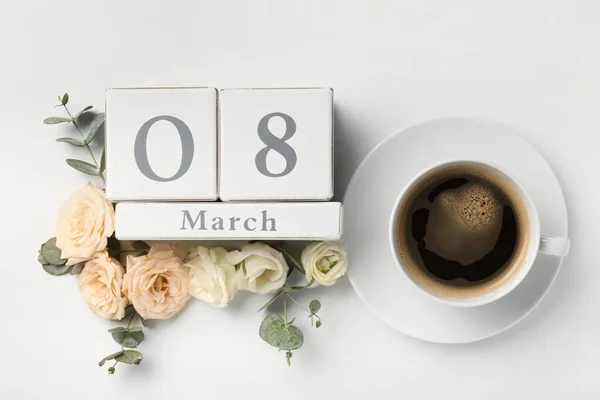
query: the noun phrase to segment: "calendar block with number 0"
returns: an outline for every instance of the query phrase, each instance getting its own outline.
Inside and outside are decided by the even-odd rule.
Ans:
[[[216,200],[218,196],[217,183],[217,91],[213,88],[151,88],[147,89],[108,89],[106,96],[106,110],[107,114],[106,133],[107,197],[113,201],[134,200]]]
[[[243,200],[330,200],[333,195],[333,91],[328,88],[296,88],[292,89],[222,89],[219,94],[220,142],[219,198],[224,201]]]

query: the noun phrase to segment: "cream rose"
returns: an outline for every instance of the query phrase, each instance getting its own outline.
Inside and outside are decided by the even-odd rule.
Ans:
[[[342,276],[346,273],[348,263],[347,258],[347,252],[344,243],[340,241],[313,242],[303,250],[301,257],[301,262],[306,274],[306,277],[309,282],[314,278],[315,281],[324,286],[331,286]]]
[[[248,290],[255,293],[262,294],[273,292],[281,288],[285,283],[288,271],[288,266],[282,254],[265,244],[259,243],[253,243],[243,247],[241,251],[232,251],[227,256],[227,260],[234,265],[240,264],[243,278],[240,284],[240,289]]]
[[[190,280],[189,287],[191,296],[210,304],[214,307],[219,308],[226,307],[230,301],[239,289],[239,285],[242,277],[242,271],[237,271],[234,265],[230,264],[227,260],[228,251],[222,247],[210,248],[199,246],[190,252],[186,258],[185,264],[190,270]]]
[[[127,256],[127,271],[124,277],[123,291],[127,295],[137,312],[145,319],[168,319],[182,309],[189,298],[189,274],[181,259],[176,255],[174,246],[170,244],[160,244],[152,247],[147,255],[138,257]]]
[[[123,318],[128,301],[122,292],[123,277],[125,272],[123,267],[116,259],[109,257],[107,250],[95,254],[93,258],[87,261],[79,276],[79,280],[78,284],[80,292],[84,300],[92,311],[102,318],[110,320],[119,320]]]
[[[107,200],[103,191],[88,183],[87,185],[75,191],[59,211],[59,216],[56,226],[56,245],[61,251],[61,258],[68,259],[66,265],[73,265],[91,259],[96,252],[104,250],[107,245],[107,238],[114,233],[114,206]]]

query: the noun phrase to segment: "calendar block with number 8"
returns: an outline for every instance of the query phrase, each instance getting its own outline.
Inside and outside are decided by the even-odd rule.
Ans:
[[[300,88],[296,89],[226,89],[219,92],[220,126],[220,153],[219,196],[222,201],[243,200],[330,200],[333,195],[333,91],[328,88]]]

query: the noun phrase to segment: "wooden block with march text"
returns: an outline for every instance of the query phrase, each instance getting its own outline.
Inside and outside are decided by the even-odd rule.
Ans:
[[[148,203],[122,202],[116,205],[116,237],[121,240],[208,240],[253,239],[276,240],[334,240],[341,238],[341,203],[333,202],[273,203],[212,203],[208,202],[170,203]]]

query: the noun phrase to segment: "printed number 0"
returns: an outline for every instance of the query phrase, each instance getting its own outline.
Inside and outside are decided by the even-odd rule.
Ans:
[[[185,175],[191,166],[194,155],[194,142],[193,137],[189,128],[183,121],[175,117],[166,115],[163,115],[152,118],[144,123],[138,132],[135,140],[134,149],[135,160],[140,172],[148,178],[155,181],[162,182],[168,182],[176,180]],[[147,149],[147,141],[150,128],[157,122],[163,120],[167,121],[173,124],[177,130],[180,137],[182,148],[182,156],[180,166],[178,170],[173,176],[165,178],[156,174],[149,164]]]
[[[258,136],[267,147],[260,150],[257,154],[255,160],[255,164],[259,172],[264,175],[270,177],[282,177],[290,173],[295,167],[297,160],[297,156],[294,150],[286,141],[292,137],[296,131],[296,124],[292,117],[284,113],[279,112],[275,112],[266,115],[260,120],[257,129]],[[285,169],[279,173],[273,173],[268,170],[266,161],[269,150],[274,150],[284,157],[286,164]],[[269,120],[274,117],[280,117],[285,121],[286,127],[285,133],[281,139],[271,133],[268,127]]]

